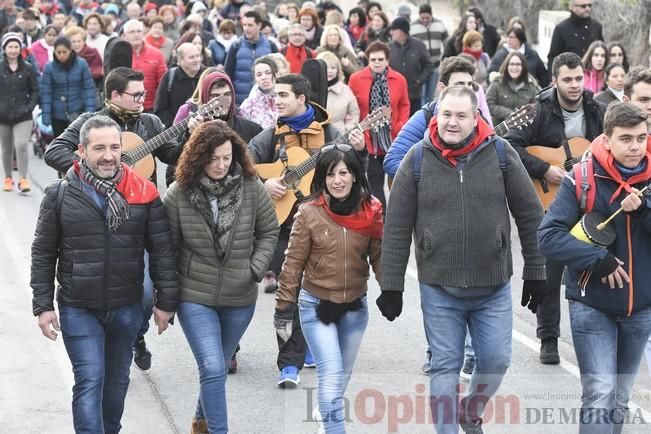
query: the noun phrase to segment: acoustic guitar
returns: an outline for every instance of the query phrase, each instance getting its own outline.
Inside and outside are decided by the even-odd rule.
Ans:
[[[300,146],[286,148],[287,161],[279,159],[272,163],[257,164],[256,168],[259,176],[263,179],[282,177],[282,182],[288,189],[287,193],[279,199],[272,199],[274,203],[278,222],[282,224],[287,220],[296,202],[309,194],[316,164],[321,150],[311,155]],[[346,142],[350,133],[355,130],[364,131],[390,123],[391,109],[387,107],[382,107],[375,110],[354,127],[347,131],[334,141],[323,146],[342,144]]]
[[[216,118],[224,114],[229,109],[227,96],[221,96],[212,99],[208,102],[200,107],[197,111],[190,116],[160,133],[149,140],[145,141],[136,134],[131,132],[126,131],[121,133],[122,143],[122,150],[121,161],[129,166],[139,174],[147,178],[151,177],[155,169],[155,161],[151,153],[164,144],[181,136],[187,129],[188,124],[191,118],[198,115],[202,116],[204,120],[208,120]]]
[[[571,170],[573,165],[580,162],[582,156],[588,149],[590,145],[590,141],[582,137],[574,137],[567,140],[567,146],[562,146],[558,148],[553,148],[542,146],[527,146],[526,151],[532,155],[548,163],[553,166],[559,167],[567,172]],[[547,210],[561,185],[548,183],[543,179],[538,179],[532,178],[535,190],[545,210]]]

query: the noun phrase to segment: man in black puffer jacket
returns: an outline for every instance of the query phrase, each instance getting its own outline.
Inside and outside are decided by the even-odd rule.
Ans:
[[[105,115],[116,121],[122,132],[132,132],[146,142],[164,131],[165,127],[159,118],[155,115],[142,112],[146,96],[143,73],[126,67],[117,67],[107,75],[105,83],[106,108],[94,113],[84,113],[68,126],[64,132],[52,142],[45,153],[44,158],[47,164],[62,173],[66,173],[79,157],[75,152],[78,148],[81,127],[88,119],[95,115]],[[149,369],[151,365],[151,354],[147,348],[144,337],[149,327],[149,320],[152,314],[152,300],[153,288],[151,280],[146,272],[143,305],[144,318],[141,329],[134,343],[135,363],[140,369],[145,370]],[[172,139],[165,142],[157,143],[159,147],[152,151],[152,156],[157,158],[169,165],[175,164],[180,154],[181,148],[176,140]],[[155,158],[150,180],[157,185]],[[139,156],[145,158],[150,154],[145,151]]]
[[[75,432],[118,432],[128,386],[133,343],[143,322],[142,306],[144,271],[143,257],[145,248],[149,251],[149,263],[156,290],[154,314],[159,334],[165,330],[176,307],[178,295],[175,258],[167,216],[155,186],[120,161],[121,151],[120,129],[116,122],[105,116],[94,116],[85,123],[80,132],[81,161],[75,163],[66,176],[67,181],[59,181],[48,188],[41,205],[32,250],[31,286],[33,290],[33,312],[45,337],[55,340],[60,329],[75,376],[72,405]],[[60,324],[54,309],[55,269],[58,286],[57,296]]]

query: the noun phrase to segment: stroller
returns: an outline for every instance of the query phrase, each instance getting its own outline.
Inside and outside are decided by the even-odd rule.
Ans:
[[[40,107],[37,106],[33,112],[33,126],[30,141],[34,153],[38,158],[42,159],[47,148],[54,138],[51,126],[47,128],[42,122],[42,115]]]

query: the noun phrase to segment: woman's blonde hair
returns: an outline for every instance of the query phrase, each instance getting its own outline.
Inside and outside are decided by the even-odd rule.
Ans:
[[[77,26],[72,26],[64,30],[64,36],[66,36],[70,40],[72,36],[76,35],[80,35],[83,40],[85,41],[87,36],[87,32],[84,28]]]
[[[339,45],[343,44],[344,38],[343,33],[342,35],[343,29],[336,25],[328,25],[324,27],[321,37],[320,42],[320,46],[325,48],[326,46],[327,48],[327,38],[328,34],[332,31],[336,31],[339,37]]]
[[[336,65],[338,71],[337,75],[338,75],[339,80],[343,80],[344,76],[342,66],[340,61],[337,56],[333,52],[326,51],[317,55],[316,59],[321,59],[325,61],[327,65]]]

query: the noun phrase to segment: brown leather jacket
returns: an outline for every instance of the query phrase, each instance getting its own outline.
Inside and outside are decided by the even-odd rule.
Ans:
[[[350,302],[367,293],[367,281],[369,277],[369,261],[372,266],[377,280],[380,280],[380,264],[381,240],[369,237],[345,228],[334,222],[322,207],[309,202],[300,206],[298,211],[295,215],[286,256],[279,279],[279,286],[276,297],[276,309],[282,309],[296,302],[301,283],[301,273],[303,272],[302,287],[316,297],[336,303]]]

